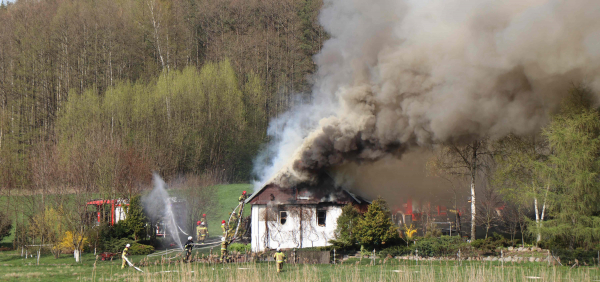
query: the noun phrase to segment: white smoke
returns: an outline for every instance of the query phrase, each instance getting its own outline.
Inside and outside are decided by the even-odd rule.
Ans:
[[[168,236],[172,238],[173,242],[177,244],[179,248],[183,249],[183,247],[180,238],[180,229],[175,219],[169,195],[167,191],[168,187],[164,181],[157,173],[153,173],[153,179],[154,189],[141,200],[145,208],[149,213],[150,218],[154,221],[158,220],[162,220],[166,227],[168,232]]]
[[[504,1],[486,0],[475,1],[469,0],[325,0],[319,19],[321,24],[331,36],[315,59],[318,67],[313,93],[313,103],[296,108],[272,123],[268,133],[276,140],[268,150],[268,158],[255,167],[260,179],[257,185],[272,181],[285,185],[313,180],[319,171],[349,162],[373,161],[385,156],[402,154],[409,147],[444,142],[460,142],[483,136],[498,138],[509,133],[528,134],[539,129],[573,84],[584,83],[595,92],[600,89],[600,6],[597,0],[508,0]]]

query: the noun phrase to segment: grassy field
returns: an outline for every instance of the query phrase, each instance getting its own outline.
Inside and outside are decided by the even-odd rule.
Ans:
[[[543,263],[528,263],[520,264],[489,262],[462,262],[462,265],[455,261],[421,261],[377,260],[374,266],[370,266],[371,260],[349,260],[342,264],[332,265],[285,265],[284,272],[277,274],[273,263],[244,263],[236,264],[182,263],[171,254],[163,257],[130,256],[131,260],[138,265],[143,262],[142,273],[128,267],[121,271],[121,260],[107,261],[96,260],[94,254],[84,254],[81,263],[75,264],[71,255],[63,255],[58,260],[49,255],[42,256],[39,266],[34,258],[24,259],[18,251],[0,252],[0,281],[171,281],[341,281],[345,282],[350,281],[599,281],[600,271],[594,267],[575,268],[548,266]]]

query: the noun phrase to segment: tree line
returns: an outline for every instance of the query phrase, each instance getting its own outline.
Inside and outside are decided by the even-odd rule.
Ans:
[[[310,89],[309,78],[315,67],[311,57],[319,51],[326,36],[316,19],[322,1],[317,0],[251,1],[218,1],[142,0],[110,1],[49,0],[39,1],[21,0],[0,6],[0,137],[0,186],[4,189],[38,188],[52,181],[96,189],[131,186],[142,178],[148,183],[152,169],[169,178],[179,174],[208,172],[221,175],[224,181],[247,181],[250,177],[251,157],[265,140],[268,120],[289,108],[296,100],[295,95]]]

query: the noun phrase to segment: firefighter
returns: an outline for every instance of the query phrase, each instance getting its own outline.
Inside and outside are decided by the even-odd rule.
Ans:
[[[226,237],[227,233],[227,229],[226,222],[225,220],[222,220],[222,225],[221,225],[223,233],[223,237]]]
[[[277,251],[274,255],[274,259],[276,260],[277,267],[277,271],[278,273],[282,271],[283,264],[286,258],[286,257],[285,253],[281,252],[280,248],[278,246]]]
[[[221,241],[221,262],[226,262],[227,256],[227,251],[228,243],[225,237],[222,237]]]
[[[200,221],[203,223],[205,223],[205,225],[207,225],[206,216],[206,214],[202,214],[202,217]]]
[[[126,244],[126,245],[123,251],[122,252],[122,265],[121,269],[125,269],[124,268],[127,263],[127,256],[130,246],[130,244]]]
[[[197,240],[200,241],[200,231],[201,223],[202,223],[201,221],[197,221],[197,226],[196,230]]]
[[[189,236],[187,241],[184,247],[185,247],[186,253],[185,261],[189,262],[190,260],[193,247],[194,243],[192,240],[192,236]]]
[[[197,228],[197,232],[198,242],[201,242],[201,244],[205,244],[205,240],[208,236],[208,230],[204,222],[200,222],[200,224]]]
[[[238,199],[239,202],[241,203],[247,199],[246,191],[243,191],[241,196]]]

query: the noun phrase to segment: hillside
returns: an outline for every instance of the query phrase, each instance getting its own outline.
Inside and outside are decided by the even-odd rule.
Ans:
[[[247,191],[248,195],[252,193],[252,184],[230,184],[228,185],[217,185],[216,190],[216,196],[218,200],[218,204],[216,208],[216,212],[213,214],[207,214],[207,216],[209,227],[209,235],[212,237],[217,236],[221,236],[222,232],[220,225],[222,220],[227,220],[229,214],[238,204],[238,197],[241,195],[242,191]],[[250,206],[246,206],[244,213],[244,217],[250,215]]]

